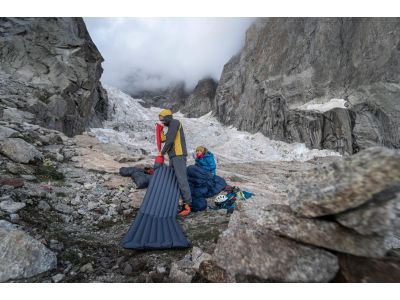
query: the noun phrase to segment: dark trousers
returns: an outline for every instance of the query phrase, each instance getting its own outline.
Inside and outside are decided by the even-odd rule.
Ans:
[[[187,173],[186,164],[187,160],[186,156],[177,156],[170,158],[170,160],[169,165],[173,168],[175,173],[182,198],[184,203],[191,204],[191,194],[189,185],[187,177]]]

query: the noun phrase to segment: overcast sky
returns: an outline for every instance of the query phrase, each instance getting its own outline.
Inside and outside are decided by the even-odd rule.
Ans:
[[[104,72],[102,78],[103,83],[126,89],[128,84],[129,89],[134,90],[142,88],[147,89],[164,87],[171,82],[184,81],[188,89],[192,89],[200,79],[210,76],[219,81],[224,64],[235,54],[240,50],[244,43],[245,32],[254,19],[248,18],[85,18],[86,25],[92,38],[105,60],[103,64]]]

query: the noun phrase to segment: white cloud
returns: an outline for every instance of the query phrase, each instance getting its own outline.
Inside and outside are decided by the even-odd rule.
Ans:
[[[188,88],[193,88],[200,79],[210,76],[219,81],[223,66],[230,58],[240,50],[244,43],[246,30],[254,19],[248,18],[85,18],[86,25],[92,38],[105,60],[103,64],[104,72],[101,80],[105,83],[126,89],[127,85],[132,89],[165,87],[170,83],[183,80]],[[131,80],[125,80],[131,75]]]

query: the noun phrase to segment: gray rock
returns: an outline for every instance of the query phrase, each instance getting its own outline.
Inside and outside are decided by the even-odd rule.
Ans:
[[[44,211],[48,211],[51,210],[51,206],[46,202],[47,201],[41,200],[38,205],[38,208]]]
[[[64,245],[63,243],[56,240],[50,240],[49,247],[50,249],[58,251],[62,251],[64,249]]]
[[[37,177],[33,175],[21,175],[21,176],[24,180],[31,181],[36,181],[37,179]]]
[[[230,224],[228,229],[220,237],[216,248],[213,257],[218,266],[226,270],[235,281],[242,282],[250,281],[273,282],[328,282],[334,278],[339,268],[337,258],[332,254],[328,252],[317,248],[306,246],[284,238],[279,237],[268,232],[263,232],[252,229],[241,228]]]
[[[93,202],[89,202],[87,205],[88,210],[93,210],[99,207],[100,205],[99,203],[95,202],[91,201]]]
[[[291,189],[289,193],[290,206],[293,211],[307,217],[315,217],[339,213],[359,206],[365,203],[371,199],[373,195],[399,183],[400,181],[400,151],[387,149],[382,147],[374,147],[363,151],[351,157],[338,162],[323,166],[308,173],[304,177],[299,179]]]
[[[246,219],[248,223],[254,222],[254,227],[262,231],[268,230],[273,232],[280,236],[286,237],[300,242],[336,251],[360,256],[373,257],[384,257],[388,249],[384,245],[385,240],[384,237],[373,235],[361,235],[340,225],[335,222],[316,219],[298,217],[292,213],[289,207],[280,205],[271,205],[263,208],[251,209],[246,209]]]
[[[18,164],[12,162],[8,162],[6,165],[6,170],[12,174],[19,175],[25,174],[28,175],[30,175],[34,174],[34,170],[30,165]]]
[[[195,274],[195,272],[192,267],[193,267],[193,263],[190,260],[184,259],[179,261],[171,263],[170,273],[169,274],[169,278],[172,282],[183,283],[190,283],[192,280]]]
[[[18,136],[18,132],[17,131],[12,129],[8,127],[2,126],[0,124],[0,140],[2,140],[6,138]]]
[[[133,271],[133,270],[132,266],[128,263],[126,263],[124,269],[123,268],[123,273],[126,275],[130,275]]]
[[[241,130],[253,132],[261,132],[270,138],[290,142],[304,142],[308,146],[314,148],[327,148],[350,154],[377,145],[382,145],[392,148],[400,148],[400,108],[398,100],[400,96],[400,56],[399,52],[400,32],[400,18],[260,18],[247,30],[245,44],[240,53],[231,58],[224,67],[218,86],[213,106],[217,118],[225,124],[233,125]],[[300,109],[306,103],[325,103],[335,98],[346,99],[348,107],[325,112]]]
[[[400,182],[399,185],[393,189],[388,189],[374,195],[372,199],[363,205],[352,210],[346,211],[335,216],[335,219],[342,225],[355,230],[359,233],[364,235],[377,234],[382,236],[386,236],[395,234],[400,235]]]
[[[53,206],[54,210],[55,210],[62,213],[66,214],[70,214],[75,210],[70,206],[62,203],[58,203],[54,205]]]
[[[80,204],[81,203],[81,199],[79,194],[75,196],[71,201],[71,205],[74,205],[75,206]]]
[[[211,260],[212,258],[213,257],[209,254],[204,252],[199,248],[197,247],[193,247],[192,250],[192,256],[193,268],[194,270],[198,270],[201,263],[206,260]]]
[[[0,101],[5,107],[2,118],[7,120],[35,122],[39,125],[61,131],[70,136],[81,133],[88,127],[101,127],[101,123],[107,116],[107,110],[108,104],[107,95],[99,80],[103,71],[101,65],[103,59],[90,37],[82,18],[2,18],[0,22],[0,43],[2,47],[0,51],[0,61],[2,68],[0,75],[0,94],[4,96]]]
[[[214,261],[210,260],[205,260],[200,264],[198,274],[207,281],[209,282],[218,283],[222,283],[229,282],[229,277],[226,271],[222,268],[217,265]]]
[[[11,200],[0,201],[0,209],[10,214],[13,214],[17,212],[26,206],[26,204],[24,203],[19,202],[15,202]]]
[[[19,138],[8,138],[0,142],[0,153],[1,153],[17,163],[28,163],[43,159],[43,154],[39,151],[32,145]]]
[[[20,110],[16,108],[14,108],[8,107],[10,108],[6,108],[3,112],[3,115],[2,119],[7,121],[18,122],[31,122],[33,121],[35,116],[32,113]]]
[[[163,266],[157,266],[156,270],[158,274],[162,274],[166,273],[166,268]]]
[[[0,282],[4,282],[11,279],[28,278],[55,268],[57,264],[57,258],[55,254],[44,246],[43,244],[34,239],[29,235],[11,224],[3,220],[0,220],[0,253],[3,253],[0,257]]]
[[[65,275],[60,273],[59,274],[52,276],[52,281],[55,283],[61,282],[65,277]]]
[[[10,214],[10,218],[11,222],[15,222],[14,223],[19,221],[20,220],[20,216],[17,214]]]
[[[93,267],[91,263],[88,263],[84,265],[80,268],[80,272],[86,273],[90,273],[94,272],[94,271]]]

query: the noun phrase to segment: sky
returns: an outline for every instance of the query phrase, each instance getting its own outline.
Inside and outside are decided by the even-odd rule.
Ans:
[[[246,31],[255,18],[84,18],[86,24],[91,37],[105,60],[102,65],[104,69],[101,81],[106,84],[132,92],[166,87],[171,84],[183,81],[188,90],[193,89],[199,80],[209,77],[219,80],[224,64],[243,47]]]

